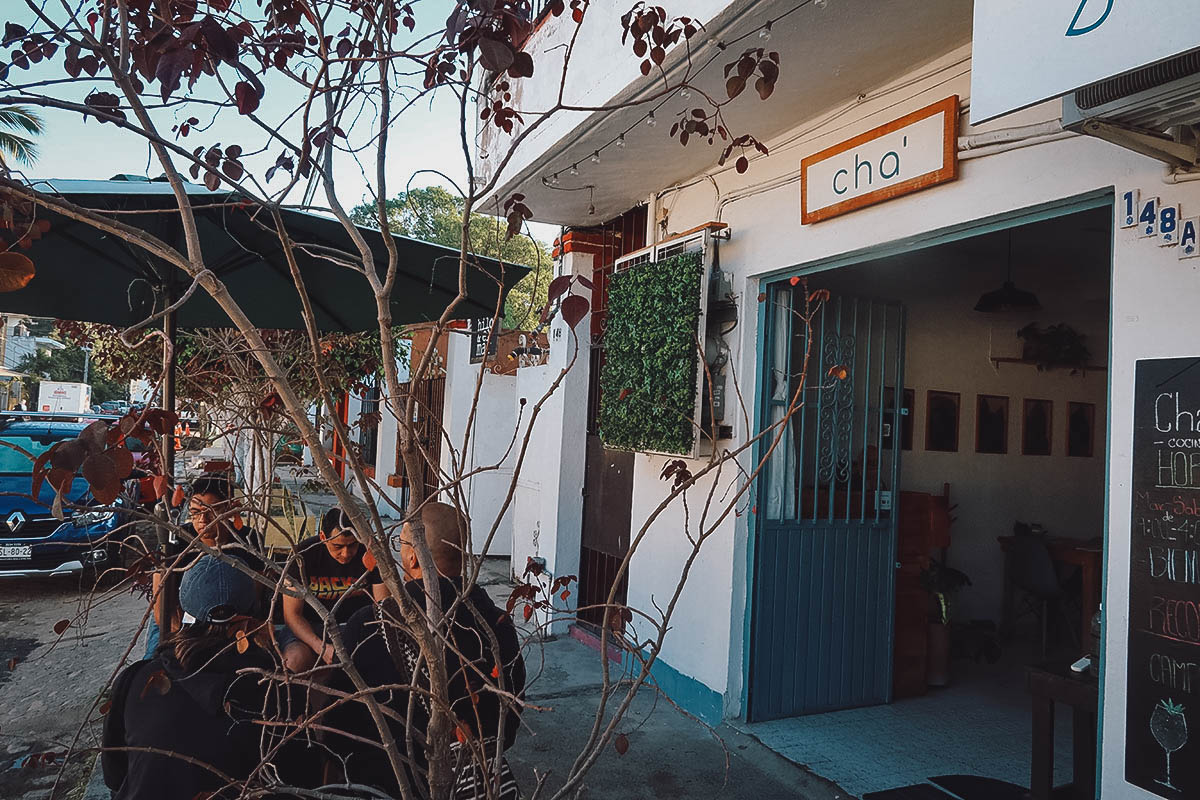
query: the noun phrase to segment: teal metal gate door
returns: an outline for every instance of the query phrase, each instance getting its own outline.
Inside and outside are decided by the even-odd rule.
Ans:
[[[785,284],[769,286],[762,409],[763,424],[775,426],[760,448],[764,455],[779,429],[783,431],[760,478],[756,511],[747,719],[757,721],[883,703],[891,701],[897,492],[903,386],[904,308],[897,304],[835,296],[811,313],[806,307],[804,287]]]

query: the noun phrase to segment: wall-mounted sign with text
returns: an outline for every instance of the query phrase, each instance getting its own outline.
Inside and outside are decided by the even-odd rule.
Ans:
[[[957,143],[959,108],[958,96],[952,96],[803,159],[801,163],[801,200],[802,224],[810,224],[957,178]]]
[[[1196,23],[1198,0],[975,0],[972,44],[971,93],[971,120],[973,125],[1072,92],[1084,86],[1122,74],[1200,47],[1200,27]]]

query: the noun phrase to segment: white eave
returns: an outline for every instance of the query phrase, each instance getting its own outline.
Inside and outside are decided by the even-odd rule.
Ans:
[[[557,128],[547,123],[555,135],[532,138],[522,145],[536,155],[515,160],[481,207],[501,206],[513,193],[523,193],[536,221],[566,225],[590,225],[617,216],[656,192],[714,167],[724,147],[719,137],[713,145],[694,137],[686,147],[668,133],[680,114],[698,106],[699,91],[725,98],[723,66],[752,46],[780,52],[782,70],[773,96],[763,102],[751,86],[724,109],[731,134],[751,133],[763,143],[827,109],[883,84],[919,64],[929,62],[971,40],[971,6],[958,0],[832,0],[823,10],[810,3],[797,8],[797,0],[746,0],[731,3],[710,22],[692,54],[692,63],[707,65],[692,82],[696,89],[689,100],[677,94],[620,110],[574,114]],[[653,95],[662,82],[643,77],[624,86],[606,105],[635,103]],[[666,68],[669,81],[678,82],[686,67],[684,47],[670,52]],[[769,42],[757,35],[767,19],[775,19]],[[655,108],[656,126],[645,125],[648,109]],[[601,78],[609,74],[601,66],[586,64]],[[620,54],[636,66],[637,60],[627,49]],[[557,186],[547,186],[543,180],[558,174]],[[625,148],[621,149],[613,143],[625,132]],[[591,163],[590,156],[599,150],[600,163]],[[577,164],[578,176],[568,173]]]

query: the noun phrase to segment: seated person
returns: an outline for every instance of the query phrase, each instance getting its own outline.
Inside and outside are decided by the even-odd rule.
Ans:
[[[258,604],[256,581],[229,563],[208,555],[199,558],[180,581],[179,598],[183,610],[196,620],[165,640],[154,657],[128,666],[112,685],[111,708],[104,721],[102,760],[103,777],[115,800],[188,800],[202,796],[224,797],[225,777],[244,782],[258,767],[263,754],[286,729],[262,727],[261,720],[277,718],[277,709],[289,708],[279,684],[271,684],[255,674],[238,674],[245,668],[277,669],[265,645],[269,640],[266,622],[253,614]],[[305,761],[290,744],[271,759],[282,779],[292,782],[313,780]]]
[[[451,708],[462,727],[462,738],[453,745],[459,748],[469,735],[494,757],[498,734],[502,733],[505,750],[513,745],[519,726],[519,712],[512,701],[504,701],[494,690],[522,697],[526,675],[517,632],[510,619],[477,584],[463,596],[461,538],[467,534],[466,520],[451,505],[432,503],[424,507],[422,514],[427,540],[439,573],[442,609],[449,609],[457,598],[463,597],[449,625],[451,642],[445,646]],[[417,641],[408,633],[396,600],[388,596],[383,585],[376,585],[376,596],[383,601],[376,607],[365,607],[354,613],[346,627],[346,644],[363,679],[371,686],[406,685],[429,686],[428,675],[421,669]],[[393,720],[391,733],[403,752],[411,735],[416,750],[408,760],[409,779],[423,785],[425,761],[421,745],[430,715],[430,702],[424,693],[381,690],[375,697],[414,722],[412,731],[406,732],[402,724]],[[341,755],[348,781],[374,786],[392,794],[397,793],[395,774],[383,750],[364,746],[352,739],[329,736],[325,743]],[[329,727],[378,742],[378,730],[362,703],[344,703],[328,716]],[[402,530],[400,564],[406,578],[404,589],[424,609],[426,594],[408,524]],[[520,795],[506,762],[499,777],[501,791],[490,795],[506,799]],[[479,780],[478,770],[466,769],[457,778],[459,789],[471,785],[484,797],[486,780]],[[343,675],[337,688],[352,692],[354,688]],[[464,798],[476,796],[465,790],[455,796]],[[495,654],[492,637],[500,648]]]
[[[320,533],[297,544],[298,557],[287,574],[293,586],[306,588],[338,624],[344,624],[356,611],[371,604],[371,586],[379,580],[363,560],[367,550],[357,539],[349,518],[341,509],[334,507],[322,517]],[[307,603],[304,597],[284,594],[281,601],[284,625],[276,627],[277,642],[283,654],[285,667],[291,672],[305,672],[319,661],[326,665],[334,663],[336,654],[320,614]]]
[[[244,543],[258,544],[258,537],[243,525],[240,516],[234,513],[236,507],[233,484],[226,476],[219,474],[203,474],[191,484],[187,516],[188,522],[183,525],[184,540],[190,544],[182,554],[166,557],[166,564],[173,572],[182,573],[205,551],[190,543],[193,539],[210,548],[217,548],[241,560],[255,572],[263,572],[264,562],[248,549]],[[152,657],[158,645],[163,629],[173,633],[179,630],[183,621],[179,603],[177,581],[166,581],[166,571],[158,570],[152,576],[152,597],[156,602],[147,633],[146,658]],[[256,595],[260,603],[267,592],[264,585],[256,584]],[[163,620],[168,607],[172,609],[170,621]],[[259,616],[266,616],[256,607]]]

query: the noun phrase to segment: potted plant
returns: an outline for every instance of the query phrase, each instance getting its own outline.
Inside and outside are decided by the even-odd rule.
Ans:
[[[965,573],[950,567],[931,557],[928,566],[920,574],[921,585],[930,593],[927,677],[927,686],[942,687],[949,684],[950,628],[953,595],[966,586],[971,585],[971,581]]]
[[[1061,323],[1042,328],[1035,323],[1030,323],[1016,333],[1023,342],[1022,359],[1036,365],[1039,372],[1057,367],[1069,368],[1072,374],[1085,369],[1090,358],[1090,354],[1085,344],[1086,337],[1067,324]]]

